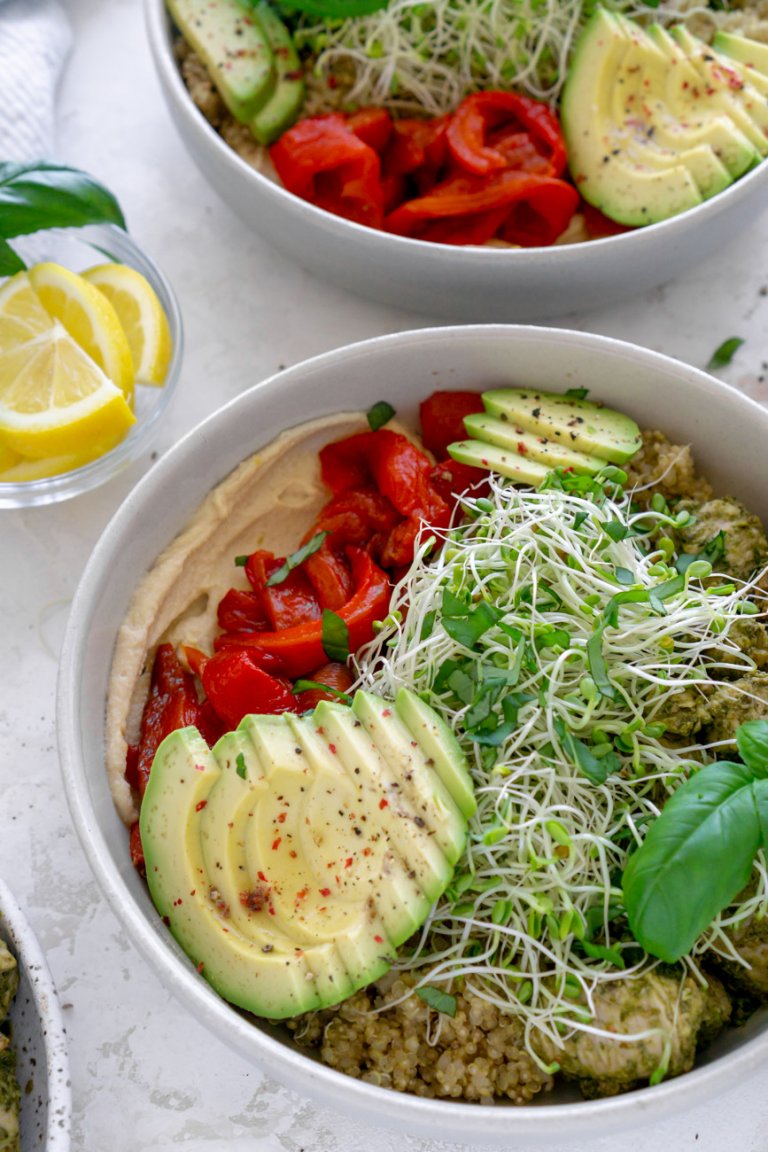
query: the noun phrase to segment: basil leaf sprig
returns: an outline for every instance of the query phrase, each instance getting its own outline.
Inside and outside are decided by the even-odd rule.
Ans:
[[[30,163],[0,162],[0,275],[11,275],[26,268],[24,262],[7,241],[13,238],[53,228],[79,227],[90,224],[111,223],[125,230],[126,225],[122,210],[112,193],[86,173],[71,167],[40,161]]]
[[[319,550],[329,533],[325,531],[319,531],[307,543],[286,558],[283,564],[270,575],[266,582],[266,587],[272,587],[284,582],[290,573],[312,555]]]
[[[748,883],[757,850],[768,847],[768,720],[756,720],[741,725],[736,732],[736,744],[743,763],[724,761],[705,766],[674,792],[625,868],[622,885],[629,925],[636,940],[652,955],[672,963],[686,954],[715,918]]]

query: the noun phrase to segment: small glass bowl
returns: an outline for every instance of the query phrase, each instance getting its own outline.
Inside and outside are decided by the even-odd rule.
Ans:
[[[20,508],[56,503],[84,493],[109,480],[147,450],[155,436],[162,416],[168,407],[177,388],[183,355],[183,325],[177,299],[170,284],[158,267],[129,234],[113,225],[91,225],[84,228],[55,229],[12,240],[12,246],[29,265],[39,261],[54,261],[76,272],[107,260],[131,266],[143,275],[154,289],[167,316],[172,342],[172,356],[164,386],[159,387],[138,385],[135,392],[135,409],[136,421],[125,438],[113,449],[82,467],[50,477],[22,482],[0,482],[0,508]]]

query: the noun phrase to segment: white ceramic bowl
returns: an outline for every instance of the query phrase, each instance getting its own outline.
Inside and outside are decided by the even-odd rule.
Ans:
[[[756,217],[768,201],[768,161],[762,164],[721,194],[676,218],[617,236],[577,244],[535,249],[507,249],[458,247],[412,240],[359,226],[301,200],[249,166],[223,140],[194,105],[183,82],[172,49],[170,24],[163,0],[144,0],[150,47],[167,105],[188,151],[206,179],[241,220],[298,264],[354,293],[408,309],[463,322],[534,321],[616,302],[673,278],[715,250]]]
[[[321,356],[287,370],[241,395],[176,444],[145,476],[112,519],[92,555],[74,599],[62,652],[58,691],[58,735],[66,793],[81,842],[109,902],[135,944],[194,1018],[243,1055],[292,1087],[373,1123],[447,1140],[489,1145],[515,1139],[537,1146],[548,1139],[597,1136],[703,1102],[742,1079],[768,1052],[768,1015],[754,1017],[746,1028],[728,1033],[696,1070],[678,1079],[612,1099],[491,1108],[418,1098],[365,1084],[327,1068],[292,1046],[278,1028],[260,1027],[221,1000],[187,960],[159,920],[142,881],[130,864],[127,833],[113,807],[104,766],[104,701],[116,635],[137,584],[162,549],[183,528],[208,491],[237,464],[287,426],[342,410],[367,409],[377,400],[388,399],[403,418],[415,417],[418,401],[434,390],[524,385],[543,388],[589,387],[594,395],[631,414],[645,427],[660,427],[678,442],[690,442],[717,490],[731,492],[768,517],[768,477],[751,465],[762,457],[768,431],[768,412],[735,390],[693,368],[651,352],[602,337],[546,328],[478,326],[429,329],[375,339]]]
[[[0,935],[17,959],[20,980],[18,991],[11,1006],[12,1042],[16,1052],[18,1080],[21,1086],[21,1152],[69,1152],[70,1142],[71,1098],[66,1037],[56,991],[41,948],[30,925],[7,886],[0,879]]]
[[[38,261],[55,261],[77,272],[107,261],[125,264],[135,269],[145,277],[157,295],[168,319],[173,349],[165,382],[162,387],[137,387],[135,395],[136,421],[125,438],[115,448],[80,468],[58,475],[30,481],[0,483],[0,508],[20,508],[56,503],[84,493],[108,481],[150,448],[178,384],[183,356],[183,327],[177,299],[171,285],[155,262],[139,245],[132,235],[113,225],[92,225],[83,228],[53,229],[13,239],[11,243],[29,266]]]

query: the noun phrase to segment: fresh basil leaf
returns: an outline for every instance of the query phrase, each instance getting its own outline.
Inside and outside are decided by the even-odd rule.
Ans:
[[[372,431],[376,431],[387,423],[395,414],[395,409],[387,401],[379,401],[370,408],[367,413],[368,424]]]
[[[754,776],[760,778],[768,778],[768,720],[760,719],[740,724],[736,732],[736,742],[739,754]]]
[[[97,223],[112,223],[124,229],[126,224],[118,202],[109,191],[87,174],[74,168],[42,162],[26,163],[0,162],[0,237],[5,238],[28,234],[51,228],[77,227]]]
[[[10,276],[26,269],[26,264],[16,252],[11,247],[6,241],[0,238],[0,276]]]
[[[743,338],[739,337],[731,337],[723,342],[713,353],[707,365],[707,370],[719,369],[730,364],[736,352],[745,342]]]
[[[763,825],[758,808],[764,805],[764,780],[756,783],[750,767],[728,761],[704,766],[669,798],[658,818],[650,826],[644,842],[628,860],[622,882],[624,901],[632,934],[647,952],[667,962],[675,962],[689,951],[699,936],[748,882],[756,852],[763,842]]]
[[[442,617],[453,618],[464,618],[468,613],[470,606],[467,600],[460,597],[451,592],[448,588],[443,588],[442,592],[440,613]]]
[[[248,555],[237,555],[234,560],[235,565],[239,567],[245,567],[248,561],[249,557]]]
[[[435,610],[430,610],[425,615],[423,620],[419,638],[422,642],[430,637],[433,631],[434,626],[437,614]]]
[[[582,525],[588,517],[589,513],[583,510],[576,513],[574,517],[573,524],[574,530],[578,530]]]
[[[441,1013],[453,1017],[456,1015],[457,1005],[456,997],[435,987],[426,985],[422,987],[416,988],[416,994],[432,1008]]]
[[[685,586],[685,582],[684,575],[681,574],[672,578],[653,588],[649,589],[648,594],[648,601],[654,611],[661,615],[665,613],[663,601],[684,590]]]
[[[346,663],[350,653],[349,640],[349,629],[343,618],[328,608],[323,610],[321,628],[321,640],[323,649],[329,660],[333,662]]]
[[[294,694],[306,691],[318,690],[333,696],[348,704],[352,704],[352,697],[348,694],[323,683],[308,679],[300,679],[295,681],[291,689]]]
[[[322,531],[317,533],[302,547],[287,557],[284,562],[266,581],[266,587],[273,587],[283,582],[294,568],[299,566],[310,556],[317,552],[328,535],[328,531]]]
[[[245,779],[247,771],[246,763],[244,754],[241,751],[236,758],[236,773],[240,778]]]
[[[509,737],[518,725],[518,713],[522,706],[536,698],[532,694],[521,692],[507,694],[502,701],[502,711],[503,721],[499,724],[497,714],[493,715],[493,723],[483,727],[479,727],[472,731],[467,730],[467,734],[475,743],[489,747],[498,747]]]
[[[585,387],[573,387],[575,388],[570,388],[565,391],[564,396],[573,399],[584,400],[588,395],[589,389]]]

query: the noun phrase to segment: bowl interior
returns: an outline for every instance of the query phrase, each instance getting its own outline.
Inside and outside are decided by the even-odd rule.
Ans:
[[[21,1152],[68,1152],[69,1143],[71,1100],[66,1040],[57,997],[45,960],[32,930],[6,886],[0,880],[0,935],[17,959],[19,971],[19,988],[11,1007],[12,1041],[16,1054],[17,1076],[21,1089]]]
[[[137,386],[135,393],[135,412],[137,419],[125,438],[111,451],[82,467],[63,474],[37,480],[0,484],[0,507],[24,507],[58,502],[86,492],[109,479],[131,463],[149,447],[158,429],[160,420],[171,402],[179,380],[183,353],[183,327],[177,299],[169,282],[155,263],[137,244],[129,234],[112,225],[92,225],[76,229],[54,229],[13,240],[13,246],[28,265],[41,261],[53,261],[77,272],[107,261],[126,264],[140,272],[154,289],[168,319],[173,349],[165,384],[161,387]]]
[[[717,491],[743,498],[756,513],[768,516],[768,481],[750,468],[765,443],[768,413],[734,390],[696,370],[662,356],[601,337],[554,329],[481,326],[422,330],[374,340],[325,355],[292,368],[241,395],[176,445],[137,486],[109,524],[87,567],[73,605],[61,662],[58,704],[59,741],[67,795],[84,849],[115,912],[161,977],[195,1015],[240,1052],[296,1088],[377,1123],[456,1141],[502,1143],[513,1124],[517,1133],[585,1135],[607,1129],[652,1106],[658,1114],[703,1098],[716,1082],[721,1088],[768,1046],[768,1018],[755,1018],[742,1031],[729,1033],[697,1070],[672,1082],[617,1098],[506,1109],[423,1100],[373,1087],[338,1074],[298,1053],[277,1029],[261,1028],[222,1002],[187,961],[161,923],[129,858],[127,837],[113,806],[103,765],[105,693],[116,634],[136,586],[159,552],[184,526],[209,489],[243,459],[286,427],[328,413],[366,409],[381,398],[390,401],[404,421],[415,418],[418,400],[435,390],[522,385],[560,390],[586,386],[593,396],[631,413],[644,428],[661,428],[677,443],[692,443],[698,460]]]

